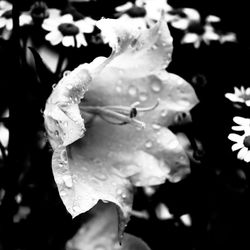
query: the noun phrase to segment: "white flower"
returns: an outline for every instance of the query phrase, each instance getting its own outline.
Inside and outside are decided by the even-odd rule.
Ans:
[[[53,45],[58,45],[61,41],[63,45],[67,47],[76,45],[76,47],[87,46],[87,43],[85,37],[83,33],[89,33],[93,32],[95,23],[95,21],[89,17],[76,21],[73,20],[73,16],[71,14],[67,14],[59,17],[52,17],[45,19],[42,25],[43,29],[49,31],[45,38],[47,40]]]
[[[250,106],[250,87],[249,87],[245,89],[242,85],[241,88],[234,87],[234,93],[226,93],[225,96],[227,98],[231,101],[234,102],[239,102],[244,103],[248,106]]]
[[[177,11],[175,15],[174,14],[172,20],[170,20],[171,25],[175,28],[177,29],[186,30],[191,24],[196,23],[200,23],[200,19],[201,19],[199,12],[197,10],[190,8],[183,8],[178,11],[181,13],[178,13],[184,15],[184,17],[183,17],[180,15],[179,16]]]
[[[232,146],[232,151],[240,150],[238,151],[237,157],[238,159],[243,160],[247,162],[250,162],[250,119],[241,117],[235,117],[234,116],[233,121],[238,124],[237,126],[233,126],[232,129],[236,131],[243,131],[243,135],[232,133],[228,135],[228,139],[236,143]]]
[[[1,34],[4,39],[9,39],[11,32],[13,28],[12,9],[12,4],[9,3],[5,1],[0,1],[0,29],[3,29],[3,33]],[[28,12],[24,12],[20,14],[19,19],[19,24],[22,28],[22,26],[31,24],[32,20],[32,19],[29,13]]]

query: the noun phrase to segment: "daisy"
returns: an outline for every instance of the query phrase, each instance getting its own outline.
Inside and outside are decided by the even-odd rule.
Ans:
[[[212,23],[221,21],[220,20],[220,18],[212,15],[206,17],[204,26],[201,22],[191,22],[189,27],[188,28],[181,41],[181,43],[191,43],[193,44],[195,48],[199,48],[201,44],[201,42],[203,42],[208,45],[209,45],[211,41],[218,41],[220,40],[220,36],[217,32],[212,25]]]
[[[245,118],[241,117],[234,117],[233,120],[237,125],[232,127],[232,130],[237,131],[242,131],[244,132],[243,135],[232,133],[228,135],[228,139],[234,142],[236,143],[232,146],[232,151],[240,150],[238,151],[237,157],[238,159],[243,160],[247,162],[250,162],[250,119]]]
[[[244,103],[248,106],[250,106],[250,87],[249,87],[245,89],[242,85],[241,88],[234,87],[234,93],[226,93],[225,96],[227,98],[231,101],[234,102],[239,102]]]
[[[43,29],[50,32],[45,36],[45,39],[49,41],[52,45],[56,45],[60,43],[61,42],[65,47],[74,46],[75,42],[76,44],[77,49],[78,48],[82,46],[80,45],[87,46],[87,43],[85,37],[83,33],[89,33],[93,32],[95,23],[95,21],[89,17],[76,21],[73,20],[73,16],[70,14],[65,14],[65,15],[58,17],[45,19],[42,25]]]
[[[9,39],[11,32],[13,28],[12,9],[12,4],[9,3],[5,1],[0,1],[0,29],[3,29],[1,36],[6,40]],[[22,26],[31,24],[32,20],[32,19],[29,13],[28,12],[24,12],[20,14],[19,19],[19,24],[22,28]]]

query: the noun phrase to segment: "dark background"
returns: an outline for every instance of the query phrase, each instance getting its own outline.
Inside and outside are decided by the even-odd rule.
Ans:
[[[148,208],[151,216],[149,220],[132,217],[126,231],[144,239],[153,250],[167,249],[172,250],[209,250],[250,249],[249,230],[250,221],[249,208],[249,164],[238,160],[235,152],[231,152],[231,143],[227,138],[233,124],[233,116],[249,117],[249,110],[244,106],[240,109],[235,107],[223,95],[228,92],[233,92],[233,86],[249,86],[249,25],[247,1],[189,1],[173,0],[168,3],[174,7],[189,7],[197,9],[203,17],[212,14],[221,17],[222,21],[219,28],[223,30],[235,32],[239,42],[221,44],[213,41],[209,46],[202,44],[198,50],[191,45],[181,45],[179,41],[181,36],[179,31],[171,29],[171,33],[174,38],[173,60],[167,70],[181,76],[193,85],[200,100],[199,104],[192,110],[193,122],[190,127],[180,126],[173,128],[176,132],[187,130],[191,137],[200,141],[203,147],[200,157],[201,164],[191,163],[192,172],[188,177],[178,183],[166,183],[158,188],[156,194],[151,197],[145,196],[140,188],[135,194],[134,208],[138,210]],[[9,157],[0,163],[0,186],[6,190],[6,195],[0,207],[0,249],[64,249],[64,242],[73,235],[78,226],[78,218],[72,220],[60,200],[52,175],[50,162],[52,153],[48,145],[42,148],[44,128],[41,110],[51,90],[52,85],[58,79],[40,67],[41,73],[38,80],[35,72],[26,65],[20,68],[20,54],[15,37],[9,41],[0,40],[0,112],[9,107],[11,116],[8,121],[1,120],[10,130]],[[87,13],[96,18],[104,16],[112,17],[114,7],[125,1],[98,0],[90,3],[78,3],[74,5],[83,13]],[[83,48],[84,60],[89,61],[100,55],[108,55],[110,50],[106,46],[91,47]],[[158,220],[155,215],[155,207],[160,202],[165,203],[175,218],[168,220]],[[13,215],[17,212],[20,205],[31,207],[31,212],[27,218],[17,223],[13,223]],[[178,217],[187,213],[191,215],[192,227],[186,227]],[[66,7],[67,1],[47,1],[49,7]],[[75,53],[75,60],[71,67],[80,63],[82,58]],[[23,199],[18,205],[14,197],[21,192]],[[32,1],[22,1],[21,8],[29,6]]]

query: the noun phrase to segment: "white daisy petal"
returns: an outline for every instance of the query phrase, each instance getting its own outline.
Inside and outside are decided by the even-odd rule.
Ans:
[[[244,101],[240,98],[238,98],[240,97],[236,95],[231,93],[226,93],[225,96],[227,98],[231,101],[234,102],[242,102]]]
[[[66,14],[62,16],[61,19],[61,23],[72,23],[73,21],[73,16],[70,14]]]
[[[245,159],[244,158],[248,152],[248,149],[245,147],[244,147],[238,152],[237,157],[237,158],[243,160],[241,159]]]
[[[54,31],[53,31],[47,34],[45,37],[46,40],[51,41],[49,42],[53,45],[56,45],[60,43],[62,41],[63,37],[63,36],[60,31],[56,30]]]
[[[182,43],[192,43],[196,42],[199,38],[199,36],[197,34],[193,33],[186,33],[182,39]]]
[[[6,28],[9,32],[10,31],[13,29],[13,23],[12,19],[8,19],[7,21],[6,19]]]
[[[248,87],[245,91],[246,94],[249,95],[250,95],[250,88]]]
[[[77,22],[76,20],[75,25],[79,28],[80,32],[85,33],[89,33],[93,32],[94,28],[93,24],[92,24],[88,22],[84,19],[78,21]]]
[[[49,18],[51,19],[46,19],[43,21],[42,28],[48,31],[51,31],[57,29],[58,25],[58,21],[54,19]]]
[[[133,7],[133,4],[130,2],[128,2],[120,6],[118,6],[114,9],[118,12],[123,12],[128,10]]]
[[[248,151],[244,158],[244,161],[248,162],[246,163],[250,162],[250,151]]]
[[[243,143],[237,143],[235,144],[231,147],[232,151],[236,151],[241,148],[244,147]]]
[[[48,10],[49,16],[49,18],[53,18],[53,19],[61,17],[60,16],[61,11],[58,9],[53,8],[49,8]]]
[[[184,18],[179,18],[181,19],[176,19],[171,22],[171,24],[174,28],[183,30],[187,29],[187,28],[189,25],[190,21],[188,19]]]
[[[62,40],[62,43],[65,47],[74,46],[74,37],[72,36],[64,36]]]
[[[234,122],[240,125],[247,126],[249,126],[250,124],[250,119],[237,116],[236,115],[233,119]]]
[[[234,87],[234,90],[236,95],[240,95],[241,93],[240,89],[236,87]]]
[[[242,136],[241,136],[237,134],[232,133],[228,135],[228,139],[235,142],[243,142],[243,140]]]
[[[76,37],[77,47],[79,48],[82,46],[80,45],[87,46],[87,43],[83,33],[80,33],[76,35]]]
[[[232,126],[232,128],[231,126],[232,130],[239,131],[244,131],[245,130],[244,126]]]
[[[245,105],[249,107],[250,105],[250,100],[248,100],[245,102],[247,104]]]
[[[215,22],[219,22],[222,20],[218,17],[213,15],[210,15],[206,17],[206,22],[210,23]]]

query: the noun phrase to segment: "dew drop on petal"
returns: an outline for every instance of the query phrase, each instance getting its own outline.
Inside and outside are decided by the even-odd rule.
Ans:
[[[168,144],[168,148],[171,149],[175,149],[179,144],[180,143],[176,140],[174,140]]]
[[[122,189],[117,189],[116,191],[117,195],[122,195],[123,192]]]
[[[64,183],[67,188],[71,188],[73,186],[72,179],[70,175],[64,175],[62,178]]]
[[[152,147],[152,141],[148,140],[149,141],[146,141],[145,146],[147,149],[148,147],[148,149]]]
[[[106,180],[107,179],[107,175],[101,172],[95,172],[94,175],[94,177],[102,181]]]
[[[62,162],[67,163],[68,161],[67,153],[66,150],[62,150],[60,157],[61,157]]]
[[[115,88],[116,90],[116,92],[121,93],[122,91],[122,86],[119,84],[117,84]]]
[[[157,131],[160,130],[161,126],[157,124],[153,124],[152,127],[153,129]]]
[[[152,90],[155,92],[160,92],[162,88],[162,84],[160,82],[154,81],[153,81],[151,85]]]
[[[66,196],[66,192],[64,191],[60,191],[60,196]]]
[[[70,74],[68,73],[72,72],[70,70],[66,70],[65,72],[64,70],[63,77],[64,77],[68,75]]]
[[[128,89],[128,93],[130,96],[135,97],[137,95],[138,91],[138,90],[135,86],[131,85],[130,85]]]
[[[55,88],[57,84],[56,83],[52,85],[52,89],[54,89]]]
[[[151,48],[153,49],[151,50],[156,50],[158,48],[157,45],[153,45]]]
[[[148,98],[147,92],[140,92],[139,96],[139,100],[142,101],[142,102],[147,100]]]
[[[166,117],[168,112],[167,110],[162,110],[161,113],[161,117]]]
[[[81,212],[81,209],[79,205],[74,205],[73,208],[72,208],[75,213],[77,213]]]

